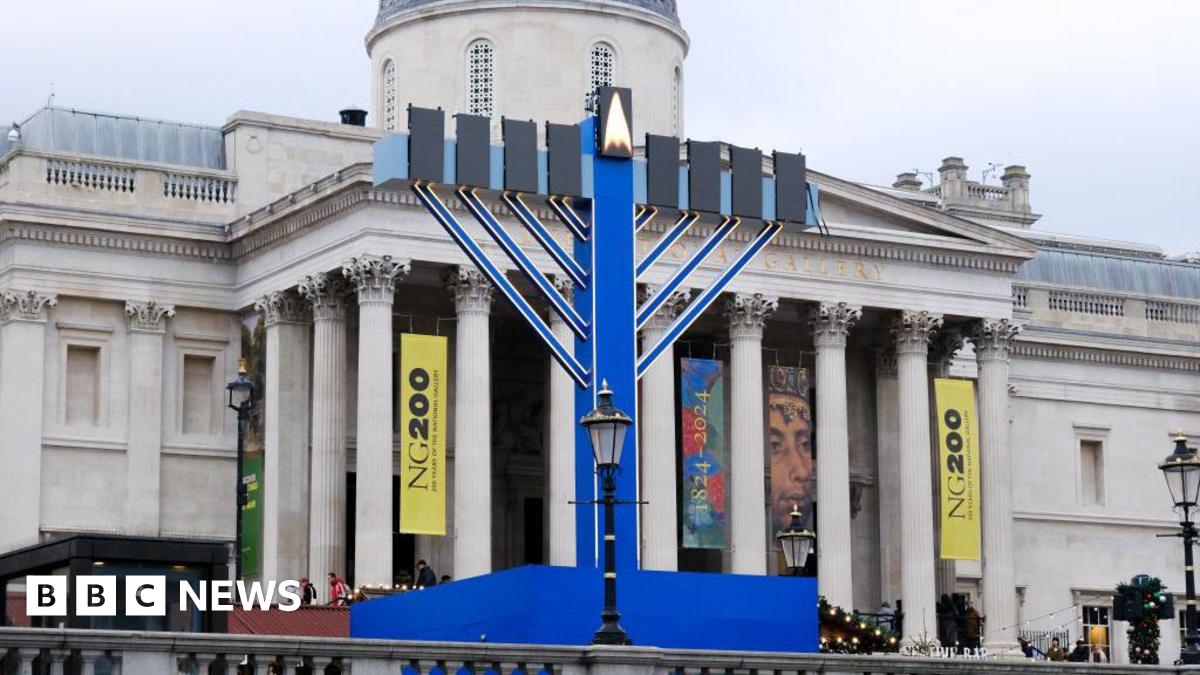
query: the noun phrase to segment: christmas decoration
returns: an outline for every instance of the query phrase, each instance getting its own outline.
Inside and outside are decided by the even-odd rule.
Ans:
[[[1128,618],[1129,626],[1127,633],[1129,656],[1131,664],[1159,664],[1158,657],[1160,634],[1158,622],[1168,605],[1169,597],[1160,579],[1143,575],[1135,576],[1129,583],[1117,584],[1116,597],[1125,599],[1125,611],[1122,615]],[[1140,612],[1128,605],[1140,603]]]
[[[820,653],[861,654],[899,651],[899,637],[896,632],[885,626],[876,625],[871,619],[829,604],[823,596],[819,600],[820,632]]]

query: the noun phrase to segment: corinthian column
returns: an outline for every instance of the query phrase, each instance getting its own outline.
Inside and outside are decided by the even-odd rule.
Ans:
[[[819,590],[834,606],[853,607],[849,472],[848,409],[846,377],[846,347],[849,328],[861,318],[862,308],[844,303],[822,304],[813,311],[811,319],[816,350],[816,383],[820,393],[817,399],[817,446],[819,450],[819,470],[817,478],[818,523],[817,528]]]
[[[264,580],[296,579],[307,573],[308,480],[309,356],[309,308],[296,292],[288,290],[270,293],[256,301],[255,308],[263,315],[266,332],[265,402],[262,566],[260,576]]]
[[[410,262],[386,256],[363,255],[343,265],[342,273],[357,291],[359,319],[356,466],[355,584],[361,586],[390,586],[394,583],[392,552],[393,392],[392,311],[395,283],[410,271]]]
[[[455,345],[455,414],[454,513],[455,517],[454,576],[460,579],[486,574],[491,571],[492,552],[491,543],[491,447],[489,314],[493,290],[483,275],[471,268],[459,267],[450,272],[446,285],[455,298],[457,318]]]
[[[732,551],[731,572],[738,574],[766,574],[766,529],[764,406],[762,375],[762,336],[766,318],[778,309],[778,299],[760,294],[736,294],[727,302],[726,313],[730,327],[732,388],[731,397],[731,473],[732,511],[731,524]]]
[[[40,530],[40,497],[42,457],[42,416],[47,308],[56,305],[56,296],[32,291],[0,290],[0,427],[3,431],[3,441],[0,445],[0,492],[4,497],[4,516],[0,518],[0,551],[38,543]]]
[[[904,606],[904,640],[911,643],[926,634],[936,640],[935,590],[930,430],[927,357],[930,337],[942,324],[942,315],[907,311],[895,320],[892,330],[896,340],[899,399],[899,430],[900,434],[899,463],[901,502],[901,594]]]
[[[158,536],[160,524],[160,461],[162,444],[163,350],[166,320],[175,315],[175,307],[152,302],[128,301],[124,308],[129,321],[130,345],[130,379],[125,509],[125,529],[128,534]]]
[[[677,512],[677,480],[676,457],[674,346],[670,346],[644,374],[641,380],[641,426],[642,441],[640,445],[641,493],[643,499],[641,532],[642,542],[641,565],[643,569],[676,571],[678,562]],[[642,330],[643,353],[661,340],[667,329],[690,299],[690,292],[676,290],[663,304]],[[656,287],[648,287],[648,296],[658,291]]]
[[[328,572],[345,575],[346,469],[346,325],[345,321],[349,289],[342,276],[320,272],[300,280],[298,290],[312,305],[313,322],[312,409],[312,432],[309,525],[309,573],[315,578],[324,578]]]
[[[1011,453],[1009,438],[1009,345],[1021,328],[1006,319],[985,319],[978,326],[973,336],[978,367],[980,415],[982,492],[982,561],[984,610],[988,618],[983,644],[991,651],[1012,652],[1018,648],[1015,633],[1017,618],[1012,524]]]
[[[549,517],[549,559],[551,565],[572,567],[576,565],[576,549],[575,507],[570,503],[575,497],[575,477],[574,445],[575,433],[574,404],[574,383],[570,375],[552,357],[548,357],[550,389],[548,473]],[[574,334],[569,325],[552,309],[549,313],[549,325],[559,343],[570,352],[574,343]],[[556,276],[553,280],[556,287],[570,303],[574,285],[568,277]]]

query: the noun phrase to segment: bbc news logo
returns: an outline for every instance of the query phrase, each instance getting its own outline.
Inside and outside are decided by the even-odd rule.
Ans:
[[[300,582],[296,580],[253,582],[218,580],[194,584],[179,580],[174,608],[184,611],[232,611],[236,606],[245,610],[270,608],[278,600],[277,609],[287,612],[295,611],[301,606]],[[150,575],[129,575],[122,577],[124,583],[124,616],[166,616],[168,611],[168,582],[166,576]],[[75,576],[75,615],[80,616],[116,616],[119,608],[118,577],[110,575]],[[68,577],[54,575],[29,575],[26,581],[26,615],[31,616],[67,616],[69,606]]]

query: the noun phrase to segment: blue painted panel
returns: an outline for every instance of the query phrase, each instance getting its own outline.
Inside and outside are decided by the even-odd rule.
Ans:
[[[722,170],[720,184],[720,214],[730,214],[732,209],[731,204],[732,180],[732,174]]]
[[[763,195],[762,193],[763,202],[762,206],[763,220],[767,221],[771,221],[775,219],[775,182],[774,178],[763,178]]]
[[[689,208],[689,173],[687,165],[680,166],[679,193],[679,202],[681,211]]]
[[[456,141],[452,139],[446,139],[444,142],[444,160],[443,183],[449,185],[453,185],[457,183],[456,172],[457,168],[457,164],[455,160],[456,146]]]
[[[592,569],[528,566],[353,605],[351,609],[351,636],[357,638],[574,645],[587,645],[600,622],[602,574]],[[818,628],[816,579],[806,578],[635,571],[620,574],[618,596],[623,625],[636,645],[667,648],[807,652],[817,652]]]
[[[503,189],[503,146],[491,146],[490,151],[490,170],[489,185],[490,189],[499,191]]]
[[[408,178],[408,137],[404,134],[389,134],[374,144],[373,149],[373,181],[375,186],[397,189],[403,187],[402,183]]]
[[[548,152],[544,150],[539,150],[537,158],[538,164],[538,193],[543,195],[548,194]]]
[[[647,204],[647,169],[645,160],[635,159],[633,162],[633,170],[634,204]]]

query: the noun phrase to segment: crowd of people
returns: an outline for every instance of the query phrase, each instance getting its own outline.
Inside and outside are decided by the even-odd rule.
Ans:
[[[959,594],[943,594],[936,606],[938,622],[938,639],[942,645],[959,647],[967,649],[978,649],[981,645],[983,618],[974,607],[967,596]]]
[[[1070,651],[1063,647],[1059,638],[1053,638],[1049,649],[1044,652],[1038,649],[1027,639],[1019,636],[1018,640],[1022,651],[1026,657],[1059,662],[1085,662],[1108,663],[1109,659],[1107,653],[1101,644],[1097,644],[1089,646],[1085,640],[1079,638]]]

